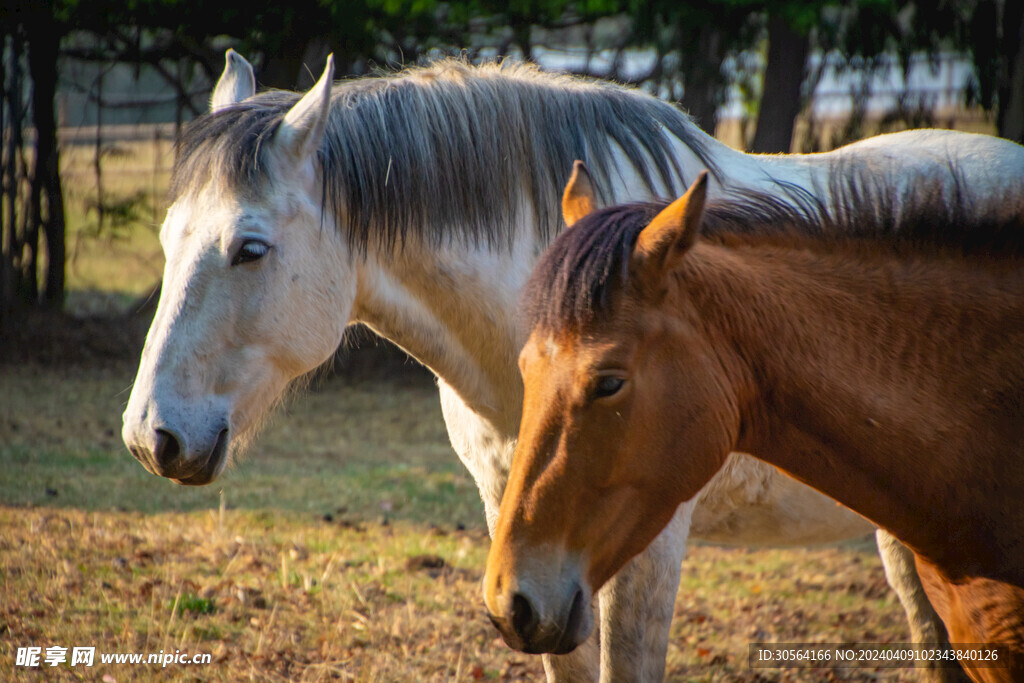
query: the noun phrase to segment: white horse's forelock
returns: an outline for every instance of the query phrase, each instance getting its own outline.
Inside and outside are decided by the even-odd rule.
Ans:
[[[647,94],[601,82],[544,72],[531,65],[508,62],[474,67],[457,60],[446,60],[386,76],[339,82],[333,87],[331,113],[317,158],[323,170],[325,201],[332,213],[345,215],[347,237],[360,251],[373,244],[389,248],[413,236],[435,245],[466,238],[497,245],[510,243],[519,217],[521,188],[502,179],[520,178],[532,199],[533,222],[545,240],[560,227],[557,197],[575,159],[585,159],[595,171],[599,195],[610,199],[610,187],[619,180],[610,176],[619,154],[623,154],[649,189],[666,188],[669,195],[687,184],[672,146],[682,140],[708,168],[717,169],[705,137],[680,110]],[[299,99],[293,92],[269,91],[201,117],[185,128],[178,142],[171,182],[172,199],[211,177],[221,177],[228,185],[252,196],[272,178],[266,155],[267,142]]]

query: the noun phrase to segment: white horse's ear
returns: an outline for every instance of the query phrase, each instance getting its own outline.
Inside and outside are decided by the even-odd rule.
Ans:
[[[295,161],[307,158],[313,154],[319,146],[326,127],[329,111],[334,69],[333,53],[327,57],[325,70],[317,82],[287,114],[281,123],[274,137],[274,146],[288,158]]]
[[[583,217],[593,212],[596,206],[595,193],[592,179],[584,163],[579,160],[575,160],[572,174],[564,190],[562,200],[562,212],[566,225],[570,227]]]
[[[213,91],[210,104],[211,112],[215,112],[242,101],[255,94],[255,79],[251,64],[243,57],[232,49],[228,48],[225,57],[226,62],[224,70]]]
[[[658,276],[675,266],[679,259],[693,246],[699,235],[707,192],[708,173],[705,169],[701,173],[684,195],[662,210],[640,233],[637,239],[634,254],[642,258],[646,267],[652,267]]]

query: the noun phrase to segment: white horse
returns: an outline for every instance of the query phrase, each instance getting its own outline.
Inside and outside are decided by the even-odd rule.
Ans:
[[[332,84],[333,62],[306,95],[273,91],[255,95],[252,69],[232,50],[212,99],[212,112],[189,124],[178,143],[168,212],[160,236],[167,259],[160,299],[124,418],[123,437],[131,453],[150,471],[185,484],[206,484],[219,475],[290,382],[330,358],[348,325],[360,321],[399,345],[437,374],[444,417],[453,446],[478,484],[492,530],[508,472],[520,417],[522,389],[516,362],[520,339],[513,308],[537,256],[560,226],[560,191],[577,157],[593,169],[599,195],[608,202],[675,196],[704,167],[713,170],[712,193],[747,186],[770,192],[796,204],[829,203],[828,173],[838,162],[871,167],[881,183],[902,186],[928,175],[959,185],[980,205],[1023,192],[1024,148],[991,137],[923,130],[871,139],[827,154],[762,157],[735,152],[704,134],[674,107],[632,89],[542,71],[522,63],[474,67],[452,60],[387,76]],[[862,518],[748,456],[736,455],[696,500],[682,505],[669,529],[600,592],[600,636],[572,653],[544,659],[551,680],[658,680],[662,677],[673,605],[688,534],[711,541],[761,545],[821,543],[857,536],[872,529]],[[882,555],[918,640],[936,641],[935,618],[902,547],[883,538]]]

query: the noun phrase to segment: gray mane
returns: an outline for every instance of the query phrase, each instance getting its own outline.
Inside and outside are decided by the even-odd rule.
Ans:
[[[705,135],[676,107],[640,92],[609,83],[544,72],[529,64],[507,63],[472,66],[457,60],[443,60],[427,67],[407,69],[391,75],[339,82],[333,85],[331,115],[318,158],[323,172],[325,210],[333,211],[353,246],[363,252],[370,245],[391,248],[411,235],[437,245],[455,240],[484,241],[491,245],[511,242],[528,199],[540,237],[546,242],[560,228],[559,198],[575,159],[584,159],[595,178],[599,195],[610,199],[612,183],[621,182],[612,172],[615,150],[620,147],[650,190],[660,181],[675,195],[687,185],[671,148],[670,134],[688,146],[714,174],[718,171],[708,153]],[[267,91],[236,105],[198,118],[184,129],[177,144],[171,183],[171,200],[214,178],[254,198],[272,180],[264,145],[300,95],[283,91]]]

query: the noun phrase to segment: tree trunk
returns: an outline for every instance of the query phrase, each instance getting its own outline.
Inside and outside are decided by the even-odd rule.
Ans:
[[[721,71],[724,58],[724,38],[720,29],[710,24],[705,24],[700,30],[695,48],[692,52],[684,48],[684,92],[680,103],[689,113],[697,125],[710,135],[714,136],[717,124],[717,109],[722,100],[725,81]]]
[[[804,76],[806,60],[809,48],[809,37],[793,30],[781,16],[771,15],[768,22],[769,36],[768,54],[760,110],[756,129],[750,151],[757,153],[787,153],[791,150],[794,122],[800,110],[800,91]]]
[[[261,45],[260,50],[263,56],[262,68],[256,74],[259,86],[289,90],[296,90],[302,82],[309,78],[303,61],[310,41],[310,35],[307,31],[300,34],[292,34],[289,40],[284,41],[278,49],[268,45]],[[311,79],[314,84],[320,74],[318,73]]]
[[[13,301],[13,265],[9,257],[7,248],[8,236],[5,228],[9,196],[7,189],[7,180],[6,147],[2,147],[0,154],[0,187],[0,235],[0,333],[5,328],[5,324],[10,314]],[[7,138],[7,128],[5,116],[7,112],[6,75],[6,64],[0,64],[0,147]],[[0,54],[6,54],[9,28],[5,25],[0,31]]]
[[[37,214],[37,223],[43,230],[47,254],[47,264],[43,300],[48,307],[60,309],[63,305],[65,284],[65,216],[59,166],[59,154],[55,108],[57,77],[57,65],[60,37],[58,28],[51,22],[34,21],[29,34],[29,70],[33,85],[32,106],[36,137],[33,179],[33,209]],[[45,213],[42,203],[40,194],[45,196]]]
[[[512,28],[515,42],[521,50],[523,59],[528,60],[532,59],[532,26],[529,21],[522,17],[516,16],[512,21]]]
[[[1016,1],[1008,1],[1003,5],[1002,40],[1006,71],[1000,80],[999,89],[999,109],[997,121],[999,135],[1024,145],[1024,44],[1024,2]]]
[[[22,62],[23,42],[18,22],[9,25],[10,45],[10,57],[4,68],[10,67],[3,95],[6,103],[6,117],[4,121],[3,142],[5,146],[4,163],[4,191],[6,202],[4,220],[5,235],[3,249],[8,271],[8,298],[4,304],[7,315],[24,306],[27,300],[23,279],[24,264],[23,235],[20,225],[23,221],[19,215],[22,193],[22,177],[18,163],[23,151],[22,135],[24,123],[24,111],[22,99]]]
[[[299,91],[308,91],[320,77],[325,67],[327,56],[332,53],[331,44],[327,36],[313,36],[306,45],[301,61],[302,67],[299,72],[296,85]],[[347,73],[346,66],[340,52],[335,54],[335,73],[339,77]]]

